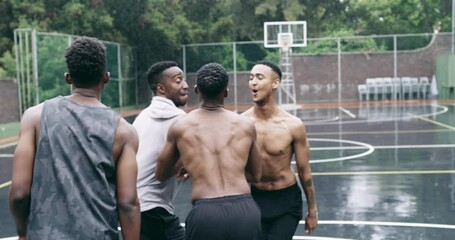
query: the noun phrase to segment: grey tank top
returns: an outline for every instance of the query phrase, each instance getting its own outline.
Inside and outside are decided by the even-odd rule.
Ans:
[[[118,239],[118,219],[116,195],[116,170],[112,155],[114,139],[120,116],[109,108],[83,106],[62,97],[57,97],[45,102],[42,111],[39,139],[34,165],[31,193],[31,205],[27,228],[27,239]]]

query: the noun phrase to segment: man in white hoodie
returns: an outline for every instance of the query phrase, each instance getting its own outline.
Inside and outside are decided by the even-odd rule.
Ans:
[[[177,63],[170,61],[162,61],[154,64],[150,67],[147,73],[147,80],[154,94],[151,104],[138,115],[133,124],[137,131],[139,138],[139,146],[137,154],[138,169],[137,188],[141,211],[141,240],[156,239],[177,240],[184,239],[185,234],[179,219],[174,213],[172,201],[176,194],[179,183],[175,176],[163,182],[161,182],[155,178],[155,169],[158,156],[165,143],[168,129],[173,122],[181,115],[186,113],[178,107],[186,104],[188,97],[188,86],[184,78],[183,71],[178,67]]]

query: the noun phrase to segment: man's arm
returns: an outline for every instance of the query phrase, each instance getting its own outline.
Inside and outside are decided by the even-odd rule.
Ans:
[[[262,165],[260,152],[258,146],[257,148],[256,139],[256,130],[254,125],[252,122],[251,126],[252,130],[253,140],[249,153],[248,160],[245,170],[245,175],[247,179],[247,181],[255,183],[259,182],[261,180],[262,172]]]
[[[308,211],[307,215],[305,219],[305,229],[307,233],[311,234],[316,226],[317,226],[318,220],[317,203],[316,205],[315,191],[312,179],[311,168],[309,162],[309,145],[304,125],[300,123],[293,132],[293,147],[295,150],[295,158],[296,160],[299,179],[306,197],[307,202],[308,206]]]
[[[178,169],[181,169],[182,165],[176,166],[180,155],[176,145],[176,135],[175,122],[168,130],[166,142],[158,157],[156,167],[156,171],[155,175],[158,180],[163,182],[175,174]]]
[[[136,186],[137,180],[137,168],[136,155],[138,147],[138,137],[134,128],[122,119],[117,130],[120,139],[115,139],[124,143],[117,163],[117,183],[118,205],[119,218],[122,231],[122,236],[124,240],[139,239],[140,229],[140,221],[141,219],[139,201],[137,195],[137,190]]]
[[[11,186],[9,192],[9,206],[17,227],[17,232],[20,238],[24,238],[26,234],[26,224],[30,209],[31,188],[33,173],[33,169],[35,154],[36,152],[37,126],[39,126],[41,105],[25,111],[20,124],[19,140],[15,150],[13,159],[12,180]]]

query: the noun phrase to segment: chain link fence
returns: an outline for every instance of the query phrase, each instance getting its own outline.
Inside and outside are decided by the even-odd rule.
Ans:
[[[19,89],[19,112],[21,113],[30,107],[57,96],[70,94],[71,88],[64,80],[64,74],[67,70],[64,57],[67,47],[79,36],[57,33],[40,32],[34,29],[15,29],[14,35],[17,77]],[[110,73],[110,80],[102,94],[101,101],[106,105],[113,108],[121,108],[125,106],[137,105],[137,84],[136,61],[135,53],[133,48],[113,42],[103,41],[107,50],[107,69]]]
[[[292,48],[292,59],[294,80],[298,104],[324,102],[347,102],[360,100],[358,86],[365,84],[367,78],[394,78],[411,77],[415,78],[426,77],[431,80],[436,73],[436,59],[438,55],[451,52],[451,33],[424,33],[422,34],[410,34],[371,36],[339,37],[308,39],[307,46],[299,48]],[[223,65],[230,74],[230,94],[226,100],[226,105],[232,105],[236,110],[239,106],[252,104],[248,87],[249,71],[256,61],[267,59],[279,65],[281,56],[279,49],[265,48],[262,41],[240,42],[193,44],[182,45],[182,64],[189,86],[192,87],[195,83],[195,73],[203,65],[210,62],[217,62]],[[190,94],[189,105],[197,105],[197,98],[196,94]]]

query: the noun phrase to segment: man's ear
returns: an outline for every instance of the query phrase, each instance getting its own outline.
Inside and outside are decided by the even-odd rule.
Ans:
[[[272,89],[278,89],[278,88],[280,84],[280,79],[279,78],[275,78],[273,81],[272,85]]]
[[[67,72],[65,72],[64,77],[66,82],[71,85],[72,83],[71,75]]]
[[[109,82],[110,76],[110,72],[105,72],[103,76],[103,80],[102,78],[104,84],[107,84],[108,80]]]
[[[228,97],[229,90],[227,87],[224,92],[224,96],[225,98]]]
[[[199,91],[197,85],[194,85],[194,92],[197,94],[199,94]]]
[[[161,95],[165,95],[166,89],[165,91],[165,86],[161,83],[157,83],[156,88],[156,92]]]

